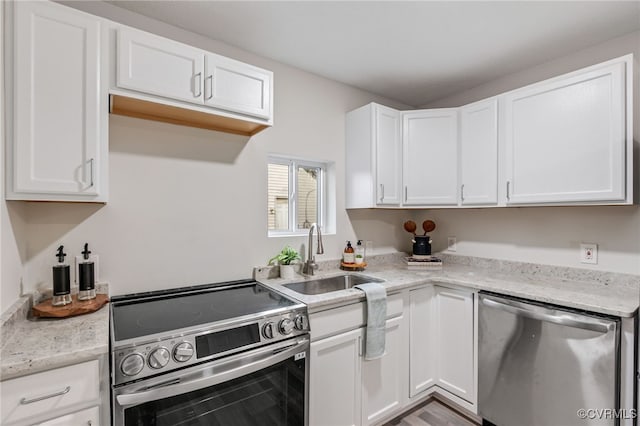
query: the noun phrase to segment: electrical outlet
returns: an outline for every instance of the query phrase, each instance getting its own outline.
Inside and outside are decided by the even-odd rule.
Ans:
[[[451,236],[453,237],[448,237],[448,249],[446,250],[453,252],[457,251],[457,241],[455,236]]]
[[[598,264],[598,248],[597,244],[593,243],[580,243],[580,262],[587,264]]]

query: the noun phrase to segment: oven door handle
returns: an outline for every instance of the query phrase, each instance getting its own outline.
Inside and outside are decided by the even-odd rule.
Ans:
[[[244,376],[281,362],[299,353],[307,350],[309,345],[309,339],[306,337],[285,345],[269,345],[268,347],[231,357],[213,365],[209,365],[191,373],[177,372],[183,374],[172,380],[166,380],[156,385],[143,388],[144,390],[127,394],[116,395],[116,400],[121,407],[126,407],[163,399],[205,388]]]

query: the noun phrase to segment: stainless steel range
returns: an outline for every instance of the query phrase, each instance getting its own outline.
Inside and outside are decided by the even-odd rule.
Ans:
[[[306,425],[309,331],[306,306],[251,280],[244,280],[157,292],[114,297],[111,304],[111,367],[113,422],[116,426],[149,425]]]

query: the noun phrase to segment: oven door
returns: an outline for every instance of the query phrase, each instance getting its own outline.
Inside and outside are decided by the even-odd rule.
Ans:
[[[113,421],[114,426],[178,426],[209,426],[222,425],[226,426],[271,425],[276,426],[307,425],[308,389],[308,362],[309,340],[306,335],[225,358],[114,388],[112,393]]]

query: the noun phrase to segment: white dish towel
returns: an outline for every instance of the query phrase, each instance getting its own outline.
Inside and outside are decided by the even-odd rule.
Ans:
[[[380,358],[385,355],[385,332],[387,304],[385,287],[378,283],[365,283],[354,286],[365,293],[367,301],[367,322],[365,338],[365,360],[372,360]]]

